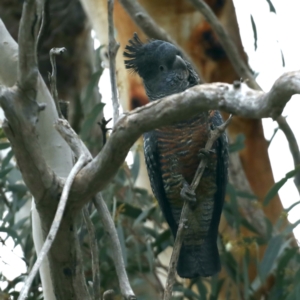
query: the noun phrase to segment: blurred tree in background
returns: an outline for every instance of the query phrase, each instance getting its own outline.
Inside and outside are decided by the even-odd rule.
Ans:
[[[277,193],[287,180],[294,177],[298,169],[282,175],[283,179],[275,185],[268,155],[268,142],[264,138],[261,120],[234,117],[228,131],[230,141],[231,165],[230,182],[227,188],[227,196],[220,228],[219,246],[222,262],[222,271],[218,276],[188,280],[178,279],[174,288],[174,299],[252,299],[291,300],[300,298],[300,256],[297,244],[291,232],[297,224],[290,225],[287,221],[287,214],[291,208],[283,209]],[[46,4],[45,20],[46,27],[39,46],[39,69],[46,83],[51,69],[48,52],[53,47],[66,47],[68,52],[57,60],[57,79],[60,98],[70,102],[69,121],[94,155],[101,149],[102,141],[101,131],[97,124],[101,119],[104,105],[98,92],[98,82],[103,70],[100,59],[105,59],[105,47],[108,43],[106,22],[107,4],[105,0],[70,0],[48,0]],[[139,300],[162,299],[170,251],[174,241],[158,206],[150,191],[140,144],[132,148],[133,162],[130,166],[125,162],[103,194],[116,226],[128,275],[133,289]],[[205,82],[226,82],[231,83],[239,78],[210,25],[188,1],[180,0],[173,1],[141,0],[139,2],[162,28],[189,54]],[[24,260],[29,272],[36,258],[32,238],[30,215],[28,205],[30,194],[15,163],[14,155],[2,130],[0,136],[1,161],[0,180],[0,229],[2,233],[0,242],[4,245],[10,239],[22,248]],[[124,110],[134,109],[148,102],[140,79],[125,72],[122,55],[124,47],[135,31],[145,40],[146,36],[125,11],[120,2],[115,2],[115,15],[116,37],[121,45],[117,59],[118,89]],[[107,236],[97,215],[90,205],[91,219],[95,227],[98,242],[102,293],[110,288],[118,292],[119,288]],[[243,50],[234,8],[232,1],[207,1],[206,1],[229,34],[245,62],[247,57]],[[18,24],[22,9],[22,1],[0,1],[0,17],[13,37],[17,40]],[[87,283],[92,282],[91,257],[87,228],[84,222],[78,217],[78,232]],[[25,273],[10,281],[0,272],[0,299],[17,299],[19,293],[16,284],[24,281]],[[32,286],[29,299],[44,299],[40,281],[37,277]],[[93,27],[102,46],[94,51],[91,35]],[[250,223],[256,218],[247,214],[247,207],[253,208],[248,213],[256,213],[263,225],[259,231],[259,224]]]

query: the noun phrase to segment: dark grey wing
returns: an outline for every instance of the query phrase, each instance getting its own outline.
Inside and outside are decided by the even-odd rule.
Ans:
[[[160,160],[160,156],[158,151],[157,142],[157,137],[155,131],[146,132],[143,136],[144,140],[144,151],[146,164],[152,190],[155,196],[159,203],[161,209],[166,220],[170,227],[174,237],[176,236],[177,229],[178,227],[173,217],[172,212],[169,201],[168,201],[165,193],[161,170]]]
[[[217,191],[214,198],[215,203],[214,208],[210,230],[211,234],[213,238],[217,239],[218,233],[218,229],[221,215],[225,197],[226,191],[226,187],[228,179],[228,166],[229,162],[228,147],[228,143],[226,134],[224,133],[217,141],[216,149],[217,151],[217,166],[216,179]],[[219,111],[215,111],[215,112],[212,118],[212,123],[215,127],[220,126],[223,122],[222,118]]]

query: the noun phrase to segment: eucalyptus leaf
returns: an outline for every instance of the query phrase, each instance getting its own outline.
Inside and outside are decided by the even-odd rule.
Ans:
[[[278,191],[282,188],[287,181],[289,179],[295,176],[296,173],[299,172],[300,168],[300,166],[297,166],[295,169],[287,173],[286,173],[285,177],[280,180],[276,183],[274,185],[269,191],[265,197],[263,204],[265,206],[267,206],[273,198],[277,195]]]
[[[299,250],[299,249],[295,247],[293,248],[289,248],[285,249],[285,250],[278,263],[277,269],[277,273],[284,272],[288,264],[291,260],[297,253]]]
[[[208,292],[206,287],[204,283],[203,284],[202,280],[197,280],[197,283],[196,283],[200,296],[199,300],[200,299],[207,299],[207,292]]]
[[[134,219],[136,219],[142,212],[143,211],[139,208],[127,203],[123,203],[119,202],[117,204],[118,209],[122,204],[122,207],[121,214],[125,215]]]
[[[294,203],[289,207],[283,210],[287,213],[290,212],[294,207],[300,204],[300,201],[298,201]]]
[[[285,67],[285,60],[284,55],[282,49],[280,49],[282,63],[282,67]]]
[[[149,267],[150,265],[150,271],[153,272],[154,268],[153,264],[154,262],[154,257],[151,245],[149,241],[146,244],[147,250],[146,254],[148,261]]]
[[[284,241],[284,239],[282,235],[277,235],[273,237],[270,240],[259,268],[259,272],[260,276],[262,282],[265,282],[266,279],[273,269],[276,259],[277,259],[280,252],[280,249]]]
[[[252,28],[253,32],[254,40],[254,48],[256,52],[257,49],[257,32],[256,25],[254,19],[252,15],[250,15]]]
[[[105,103],[99,103],[97,104],[96,104],[92,111],[88,114],[82,126],[82,128],[80,134],[83,140],[86,140],[88,137],[92,128],[96,123],[96,121],[102,111],[104,106],[105,106]]]
[[[134,184],[138,176],[140,168],[140,156],[138,151],[135,151],[134,155],[134,159],[133,164],[131,168],[131,173],[133,180]]]
[[[134,222],[133,225],[133,227],[136,227],[137,226],[148,217],[150,217],[148,216],[152,214],[155,209],[155,206],[152,207],[143,211],[142,212]]]
[[[128,260],[127,259],[127,249],[126,249],[124,233],[122,225],[120,220],[118,220],[117,231],[118,237],[120,242],[122,253],[123,258],[125,266],[126,268]]]
[[[272,0],[265,0],[268,2],[269,6],[270,12],[276,13],[276,10],[274,6],[271,1]]]
[[[295,287],[295,285],[291,287],[294,287],[286,299],[287,300],[296,300],[300,299],[300,286],[299,281],[296,285]]]
[[[275,128],[273,133],[269,141],[268,142],[268,146],[269,148],[271,144],[277,133],[279,129],[279,127],[278,127],[276,128]]]
[[[10,147],[10,143],[4,142],[2,143],[0,143],[0,150],[2,150],[6,149]]]
[[[21,239],[16,231],[13,229],[12,228],[0,227],[0,232],[2,232],[7,233],[8,237],[10,237],[16,242],[15,246],[19,244],[22,245],[22,243]]]
[[[101,68],[93,74],[92,75],[89,82],[87,87],[86,90],[85,94],[82,101],[83,107],[87,107],[89,105],[86,105],[90,102],[90,98],[91,100],[95,88],[97,88],[100,78],[103,72],[103,69]],[[84,112],[87,113],[89,112]]]
[[[245,145],[244,143],[245,139],[245,136],[242,134],[238,134],[236,138],[235,142],[229,145],[229,151],[230,153],[237,152],[243,149],[244,149]]]
[[[213,277],[212,275],[212,280],[211,284],[212,288],[210,298],[210,300],[218,300],[219,297],[218,296],[221,289],[225,281],[225,278],[219,279],[218,280],[218,276],[214,275]]]
[[[242,225],[246,228],[254,233],[255,233],[259,235],[260,235],[260,233],[255,226],[253,226],[250,222],[249,223],[247,219],[243,218],[241,218],[241,225]]]
[[[244,291],[244,298],[245,300],[249,300],[249,285],[250,287],[249,281],[248,268],[250,260],[249,256],[249,252],[247,248],[246,251],[246,252],[243,258],[243,273]]]
[[[10,168],[4,169],[0,171],[0,177],[1,179],[5,177],[13,168],[11,166]]]
[[[7,154],[5,158],[3,159],[1,168],[3,169],[7,168],[6,167],[9,163],[14,154],[12,150],[10,150]]]

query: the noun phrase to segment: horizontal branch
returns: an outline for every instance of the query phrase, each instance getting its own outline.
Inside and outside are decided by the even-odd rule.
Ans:
[[[81,195],[84,203],[86,198],[91,196],[103,189],[115,174],[123,162],[130,148],[142,133],[152,130],[158,127],[169,125],[174,123],[191,117],[202,111],[216,109],[237,115],[249,118],[264,118],[268,117],[277,118],[292,95],[300,93],[300,71],[283,74],[275,83],[269,93],[253,90],[242,83],[232,85],[223,83],[202,84],[191,88],[181,93],[169,96],[159,100],[150,103],[120,117],[110,138],[100,153],[77,176],[73,191],[75,198],[80,199],[76,195]],[[83,203],[78,206],[82,207]]]
[[[261,88],[254,78],[253,74],[248,66],[244,61],[238,50],[238,49],[221,23],[208,5],[202,0],[189,0],[199,11],[206,19],[216,34],[232,65],[236,72],[241,78],[245,79],[248,86],[254,89],[258,90],[262,90]],[[285,135],[290,147],[291,153],[293,157],[294,163],[295,169],[299,163],[300,159],[300,155],[299,148],[297,141],[294,134],[286,120],[280,115],[276,120],[280,128]],[[294,182],[300,194],[300,173],[298,172],[295,176]]]

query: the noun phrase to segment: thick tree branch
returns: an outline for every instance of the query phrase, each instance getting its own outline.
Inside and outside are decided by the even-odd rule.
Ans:
[[[111,89],[112,93],[113,115],[113,124],[115,125],[119,117],[119,105],[117,88],[116,71],[116,58],[117,52],[120,46],[120,44],[116,42],[115,38],[114,37],[114,27],[113,16],[114,0],[108,0],[108,21],[109,43],[108,51],[109,57],[109,69],[110,73]]]
[[[41,147],[38,140],[38,135],[36,129],[36,124],[38,123],[41,111],[45,109],[45,104],[36,102],[38,77],[38,72],[36,54],[36,46],[35,42],[37,29],[36,9],[36,1],[32,0],[24,2],[19,34],[19,39],[20,43],[17,78],[18,82],[16,86],[9,88],[3,87],[0,91],[0,103],[5,113],[8,123],[3,127],[10,140],[14,149],[20,168],[24,170],[23,175],[26,183],[37,201],[42,197],[51,186],[56,175],[49,169],[43,156]],[[4,29],[2,33],[5,35]]]
[[[22,26],[20,26],[20,48],[10,36],[2,22],[0,22],[0,81],[13,88],[1,88],[0,101],[8,121],[3,126],[10,141],[25,182],[35,199],[36,206],[41,217],[41,227],[35,220],[39,218],[33,218],[34,231],[43,231],[38,237],[46,236],[51,226],[62,188],[62,181],[56,176],[67,177],[73,164],[71,151],[69,147],[53,127],[53,123],[56,119],[57,115],[53,100],[46,86],[37,71],[35,38],[37,30],[36,8],[34,6],[37,1],[29,0],[24,3],[24,9],[22,17]],[[77,238],[71,229],[75,218],[68,210],[65,215],[55,241],[55,247],[51,248],[49,256],[53,286],[47,275],[40,273],[43,285],[44,292],[51,291],[50,295],[44,294],[45,299],[53,299],[53,289],[57,297],[72,298],[76,290],[80,289],[79,299],[87,299],[84,287],[85,283],[81,278],[81,270],[74,244]],[[39,245],[44,242],[34,238],[36,249],[40,249]],[[47,102],[47,113],[39,113],[46,106],[42,103]],[[20,57],[20,64],[18,64],[18,53]],[[46,269],[50,264],[45,264]],[[69,276],[70,272],[74,276]],[[18,81],[17,85],[13,85]]]
[[[37,6],[35,0],[24,1],[22,15],[19,28],[18,40],[19,44],[18,76],[17,79],[19,86],[23,89],[31,90],[34,86],[33,92],[36,93],[36,85],[38,74],[37,60],[36,51],[36,39],[39,28],[39,22],[37,16]]]
[[[153,129],[159,127],[172,124],[179,121],[189,118],[202,111],[217,109],[241,116],[252,118],[263,118],[268,117],[277,118],[281,113],[285,105],[290,99],[292,95],[300,93],[300,72],[291,72],[283,75],[276,81],[271,90],[267,93],[253,90],[241,83],[239,87],[223,83],[204,84],[193,87],[182,93],[173,95],[150,103],[127,114],[120,118],[115,128],[106,144],[102,150],[78,175],[74,186],[75,198],[78,193],[84,196],[80,207],[82,207],[87,200],[86,199],[105,187],[115,174],[117,170],[123,162],[130,148],[142,133]]]
[[[128,14],[138,27],[150,38],[167,41],[171,43],[177,47],[183,55],[191,64],[196,71],[201,78],[201,75],[197,66],[193,62],[189,55],[185,51],[185,50],[178,45],[175,40],[173,40],[167,32],[157,25],[157,24],[154,20],[136,0],[118,0],[122,5]]]
[[[214,30],[220,42],[235,70],[240,77],[246,80],[247,85],[254,89],[258,90],[262,90],[260,86],[259,86],[249,68],[243,60],[236,47],[232,40],[220,22],[207,4],[202,0],[189,0],[203,15]],[[276,121],[277,121],[280,128],[286,136],[293,157],[295,169],[299,163],[300,157],[299,147],[296,139],[293,132],[290,127],[286,120],[281,116],[279,116]],[[299,193],[300,193],[300,172],[298,172],[295,177],[294,181]]]

